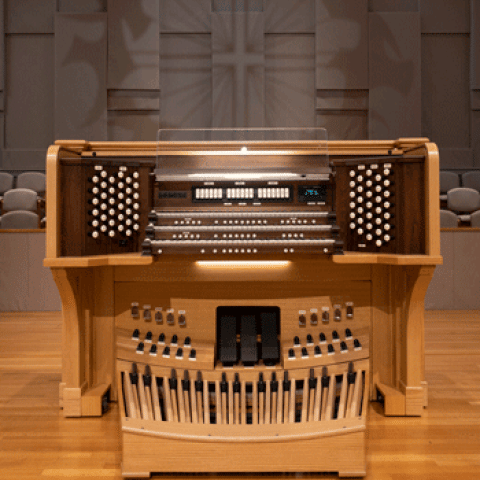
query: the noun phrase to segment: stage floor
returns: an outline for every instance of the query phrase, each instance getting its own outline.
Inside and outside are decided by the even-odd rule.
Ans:
[[[101,418],[67,419],[62,417],[58,405],[58,386],[61,376],[61,313],[28,313],[0,313],[0,476],[1,480],[80,478],[122,478],[120,469],[121,455],[117,405],[113,403],[111,411]],[[420,479],[437,480],[480,480],[480,311],[427,311],[426,316],[426,377],[429,387],[429,406],[422,418],[386,418],[381,415],[382,407],[375,403],[370,405],[367,438],[367,479],[384,480]],[[338,478],[336,474],[294,475],[290,478]],[[253,480],[253,475],[241,476]],[[276,475],[268,475],[272,480]],[[279,475],[284,479],[290,476]]]

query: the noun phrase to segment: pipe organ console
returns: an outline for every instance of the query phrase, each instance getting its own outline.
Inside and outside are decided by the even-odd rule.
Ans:
[[[370,401],[382,401],[385,415],[420,416],[427,403],[423,343],[423,299],[436,264],[440,264],[438,192],[438,150],[426,139],[402,139],[395,141],[333,142],[299,141],[221,142],[104,142],[58,141],[47,153],[47,252],[45,264],[51,268],[63,302],[63,375],[59,396],[65,417],[101,416],[111,400],[119,404],[123,448],[122,472],[125,477],[149,476],[153,472],[338,472],[340,476],[364,476],[366,471],[365,434]]]

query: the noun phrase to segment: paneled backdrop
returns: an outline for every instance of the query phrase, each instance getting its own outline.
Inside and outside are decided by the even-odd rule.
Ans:
[[[44,170],[46,148],[56,139],[119,140],[155,140],[157,128],[253,126],[278,127],[326,126],[330,139],[380,139],[426,135],[441,146],[441,168],[458,169],[480,168],[480,0],[43,0],[0,0],[0,169],[11,171]]]

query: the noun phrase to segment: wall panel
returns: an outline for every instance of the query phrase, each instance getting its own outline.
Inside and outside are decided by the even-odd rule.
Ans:
[[[420,0],[420,7],[422,22],[421,21],[422,33],[466,33],[470,32],[470,0]]]
[[[413,137],[421,135],[421,84],[420,35],[420,16],[416,13],[371,13],[369,26],[370,58],[369,125],[369,139],[388,139],[402,137]]]
[[[213,127],[262,127],[265,123],[265,66],[264,43],[264,13],[224,13],[212,14],[212,45]]]
[[[137,111],[108,111],[108,140],[115,141],[156,141],[159,124],[159,112]]]
[[[211,34],[162,34],[160,42],[161,51],[160,68],[161,101],[160,106],[160,127],[165,128],[208,128],[212,126],[212,73],[211,50]]]
[[[108,89],[159,89],[159,0],[143,0],[136,2],[129,0],[108,0]]]
[[[327,111],[317,111],[317,126],[326,128],[329,140],[364,140],[368,138],[368,112],[364,111],[333,111],[335,110]]]
[[[468,35],[423,35],[422,40],[422,135],[426,136],[443,148],[470,148],[470,103],[469,80],[469,40]]]
[[[66,13],[86,13],[107,12],[107,0],[58,0],[59,6],[59,12]]]
[[[6,55],[7,63],[6,68],[5,103],[5,149],[26,149],[47,148],[53,141],[54,85],[53,79],[54,69],[54,38],[50,35],[8,35],[6,39]]]
[[[164,33],[168,32],[183,33],[211,33],[211,0],[160,0],[160,31]]]
[[[107,140],[107,92],[106,88],[107,60],[107,15],[102,13],[95,14],[56,14],[55,25],[55,50],[56,54],[55,63],[55,138],[102,140]]]
[[[265,43],[265,127],[312,127],[315,123],[314,97],[315,93],[314,77],[315,63],[315,43],[313,35],[306,34],[286,35],[267,35]]]
[[[315,33],[315,0],[265,0],[265,33]]]
[[[54,16],[56,9],[56,0],[6,0],[5,5],[5,27],[6,33],[54,33]]]
[[[369,11],[374,12],[417,12],[419,9],[419,0],[369,0]]]
[[[334,0],[316,0],[315,8],[316,18],[316,89],[368,89],[368,7],[367,0],[345,0],[341,2]]]

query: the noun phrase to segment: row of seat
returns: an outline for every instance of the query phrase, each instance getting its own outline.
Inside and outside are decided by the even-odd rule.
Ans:
[[[448,191],[457,188],[462,187],[472,189],[480,192],[480,171],[472,171],[464,173],[460,175],[458,173],[446,171],[440,171],[440,199],[445,201],[447,200],[446,195]]]
[[[35,191],[40,197],[44,197],[46,186],[46,177],[44,173],[38,172],[25,172],[20,174],[15,178],[12,174],[5,172],[0,172],[0,200],[6,192],[15,188],[20,188],[29,189]]]
[[[6,213],[0,217],[0,229],[38,229],[40,225],[42,228],[45,222],[45,218],[40,222],[38,214],[28,211],[14,211]]]

